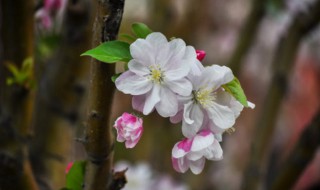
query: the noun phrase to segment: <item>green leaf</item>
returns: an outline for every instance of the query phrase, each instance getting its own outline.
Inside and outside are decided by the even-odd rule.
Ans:
[[[120,41],[110,41],[102,44],[93,49],[89,50],[82,54],[80,55],[82,56],[86,56],[84,55],[90,56],[100,61],[107,63],[114,63],[120,61],[127,62],[131,60],[132,59],[129,48],[130,45],[128,43]]]
[[[132,36],[128,34],[119,34],[119,38],[123,39],[123,41],[126,41],[130,43],[134,42],[137,38]]]
[[[82,190],[83,189],[82,187],[84,182],[84,178],[85,172],[86,161],[75,161],[66,176],[66,189],[78,190]]]
[[[112,82],[116,82],[114,81],[123,73],[116,73],[118,74],[114,74],[111,78]]]
[[[150,34],[151,32],[152,34],[152,30],[146,25],[142,23],[135,23],[133,24],[132,25],[132,30],[135,35],[139,38],[146,38],[146,36]]]
[[[231,94],[234,98],[240,102],[243,106],[248,107],[248,104],[247,99],[245,95],[243,90],[239,81],[235,76],[234,79],[230,82],[222,86],[225,90]]]
[[[20,72],[19,71],[17,67],[15,67],[17,66],[11,63],[9,63],[6,65],[9,70],[13,75],[14,77],[18,76]]]

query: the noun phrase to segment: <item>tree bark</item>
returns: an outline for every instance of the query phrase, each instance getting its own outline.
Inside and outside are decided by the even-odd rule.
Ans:
[[[18,190],[22,189],[29,190],[38,190],[32,173],[28,156],[28,148],[27,144],[30,133],[32,102],[32,95],[31,90],[19,85],[12,85],[8,86],[6,83],[6,78],[11,75],[8,71],[6,65],[10,63],[20,68],[25,59],[33,56],[33,2],[23,0],[11,1],[2,0],[0,3],[0,25],[1,30],[0,65],[0,189],[7,189]]]
[[[85,190],[104,190],[109,189],[109,185],[111,184],[113,152],[113,145],[114,141],[112,133],[112,127],[110,121],[112,99],[115,87],[111,80],[115,68],[113,64],[102,63],[96,60],[92,59],[91,64],[91,73],[88,108],[84,144],[88,157],[88,161],[86,165],[86,169],[84,187]],[[93,45],[94,47],[105,41],[115,40],[121,23],[124,5],[124,0],[96,0],[96,14],[94,26],[94,34]]]
[[[37,69],[40,71],[35,105],[33,126],[35,131],[35,137],[32,142],[31,157],[32,165],[41,189],[45,189],[56,190],[62,188],[65,184],[65,169],[67,165],[67,161],[70,161],[74,139],[74,133],[77,125],[79,125],[80,110],[86,90],[85,77],[88,65],[84,64],[89,60],[84,57],[80,57],[80,54],[90,48],[91,42],[91,34],[92,8],[90,0],[74,0],[68,2],[63,25],[60,43],[53,55],[44,62],[42,69]]]
[[[274,72],[271,83],[269,87],[267,96],[263,106],[264,110],[260,114],[260,116],[256,125],[254,137],[252,143],[251,155],[243,180],[242,189],[251,190],[259,189],[260,183],[264,175],[264,166],[265,156],[267,152],[275,126],[275,124],[280,106],[287,89],[287,81],[294,64],[294,62],[301,39],[312,30],[316,27],[319,21],[320,13],[320,2],[319,0],[310,5],[308,12],[300,12],[296,14],[288,28],[286,33],[284,33],[278,44],[275,56],[272,63]]]

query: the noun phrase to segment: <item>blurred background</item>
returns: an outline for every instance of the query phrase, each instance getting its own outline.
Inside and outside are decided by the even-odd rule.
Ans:
[[[181,124],[174,125],[154,113],[144,119],[144,134],[135,149],[126,149],[123,143],[115,143],[114,161],[116,170],[128,167],[126,190],[156,189],[169,190],[204,190],[275,189],[274,182],[289,184],[290,189],[298,190],[313,189],[320,189],[320,153],[319,149],[320,129],[319,120],[312,119],[319,116],[320,94],[320,30],[317,25],[320,20],[319,1],[313,0],[181,0],[126,0],[120,33],[131,33],[131,23],[142,22],[146,24],[154,31],[162,32],[169,38],[173,37],[180,38],[197,49],[206,51],[207,55],[203,61],[204,65],[216,64],[229,66],[240,81],[249,101],[255,103],[255,109],[244,109],[235,124],[235,133],[224,134],[222,145],[224,153],[224,159],[220,161],[206,161],[205,170],[197,176],[188,171],[184,174],[176,173],[171,164],[171,151],[175,143],[182,139]],[[91,17],[87,15],[85,24],[80,21],[72,22],[65,18],[80,19],[73,11],[83,13],[81,6],[70,7],[67,1],[55,12],[50,13],[51,22],[47,24],[40,10],[44,10],[44,6],[39,0],[35,18],[35,70],[35,80],[42,81],[36,84],[36,90],[30,93],[41,106],[41,97],[48,97],[59,101],[53,104],[62,105],[73,114],[76,110],[76,118],[68,114],[70,121],[47,120],[45,116],[38,116],[32,119],[33,135],[56,133],[54,142],[42,149],[55,149],[62,148],[63,158],[59,167],[64,168],[68,162],[86,158],[85,150],[80,142],[84,132],[90,66],[88,57],[79,59],[78,55],[90,48]],[[113,98],[111,124],[124,112],[133,112],[131,105],[131,97],[116,91]],[[70,85],[59,86],[57,81],[65,76],[67,80],[72,79],[76,98],[64,94]],[[51,76],[53,65],[59,61],[65,63]],[[10,72],[2,68],[2,86],[4,86],[5,76],[11,76]],[[32,141],[35,147],[43,143],[49,136]],[[121,72],[122,66],[120,62],[116,67],[116,72]],[[291,177],[280,180],[282,172]],[[72,45],[69,40],[74,38],[80,41]],[[38,152],[43,148],[33,148],[31,152]],[[26,109],[30,112],[39,108],[35,107]],[[311,133],[307,130],[307,135],[302,135],[304,131],[312,128]],[[37,131],[37,117],[41,126]],[[51,176],[62,176],[58,171]],[[2,20],[1,29],[7,27]],[[0,52],[5,53],[4,44]],[[66,66],[66,62],[76,62]],[[46,127],[51,123],[56,123],[51,127]],[[67,51],[67,55],[59,56]]]

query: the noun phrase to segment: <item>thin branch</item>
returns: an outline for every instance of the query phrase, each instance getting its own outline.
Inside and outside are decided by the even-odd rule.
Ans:
[[[84,187],[85,190],[106,190],[111,183],[112,171],[113,149],[113,140],[112,129],[110,121],[112,99],[115,87],[111,80],[111,78],[114,73],[114,65],[110,64],[102,63],[96,60],[91,60],[91,78],[90,82],[88,112],[85,133],[85,140],[84,144],[88,157],[88,161],[86,168]],[[98,45],[102,42],[116,39],[122,18],[124,4],[124,0],[96,0],[96,16],[94,26],[94,34],[93,45],[94,47]]]
[[[252,0],[252,4],[251,11],[249,14],[245,23],[242,27],[241,31],[239,35],[237,43],[229,61],[227,64],[232,70],[235,75],[238,75],[240,71],[243,60],[250,48],[254,40],[262,19],[265,14],[268,0]]]
[[[242,188],[247,190],[256,189],[259,187],[261,178],[263,178],[264,168],[264,159],[274,131],[276,120],[281,103],[286,93],[287,83],[297,52],[301,39],[309,32],[316,27],[319,21],[320,13],[320,1],[318,0],[313,3],[309,8],[309,11],[297,13],[294,17],[286,33],[285,32],[278,44],[276,54],[273,60],[273,68],[274,70],[271,83],[269,87],[267,96],[263,106],[264,110],[260,114],[259,120],[256,125],[256,129],[252,143],[252,151],[246,172],[243,181]]]
[[[316,152],[316,151],[320,144],[320,109],[315,116],[312,122],[306,127],[296,145],[287,159],[283,164],[281,168],[280,167],[277,174],[276,172],[275,180],[272,186],[271,190],[276,190],[291,189],[297,181],[304,170],[307,166],[312,160]]]
[[[79,120],[81,102],[83,102],[83,98],[85,91],[85,86],[78,81],[84,80],[83,73],[88,69],[85,63],[88,59],[78,56],[83,52],[89,48],[91,43],[91,15],[92,13],[90,0],[79,0],[75,1],[69,1],[66,10],[64,22],[62,26],[61,42],[55,53],[49,58],[40,73],[35,105],[33,126],[35,131],[35,137],[32,142],[31,153],[32,165],[36,175],[38,183],[47,189],[57,190],[65,185],[65,178],[64,173],[67,162],[70,158],[74,131],[76,125]],[[39,67],[38,61],[37,66]]]

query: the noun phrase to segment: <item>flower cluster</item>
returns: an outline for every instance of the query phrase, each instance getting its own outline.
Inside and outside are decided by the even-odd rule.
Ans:
[[[187,46],[183,40],[179,39],[174,39],[169,42],[163,34],[156,32],[148,34],[145,39],[139,38],[130,45],[130,53],[132,58],[128,63],[128,70],[123,73],[116,79],[115,83],[118,90],[126,94],[132,95],[132,105],[134,109],[147,115],[155,110],[163,117],[170,117],[170,122],[175,123],[182,122],[182,133],[186,138],[180,142],[176,143],[172,151],[172,160],[173,166],[176,171],[184,173],[190,168],[193,173],[198,174],[204,169],[205,159],[212,160],[220,160],[223,156],[223,152],[219,142],[222,141],[222,134],[227,130],[232,128],[244,105],[238,101],[228,86],[228,84],[236,80],[231,70],[225,66],[214,65],[205,67],[200,62],[206,55],[204,51],[196,50],[191,46]],[[122,141],[129,138],[128,131],[124,136],[117,127],[118,133],[118,140]],[[246,107],[254,108],[253,104],[245,100]],[[133,132],[131,138],[138,139],[137,134]],[[120,126],[118,122],[124,120],[120,118],[116,122],[115,126]],[[131,132],[133,124],[130,124],[127,130]]]

